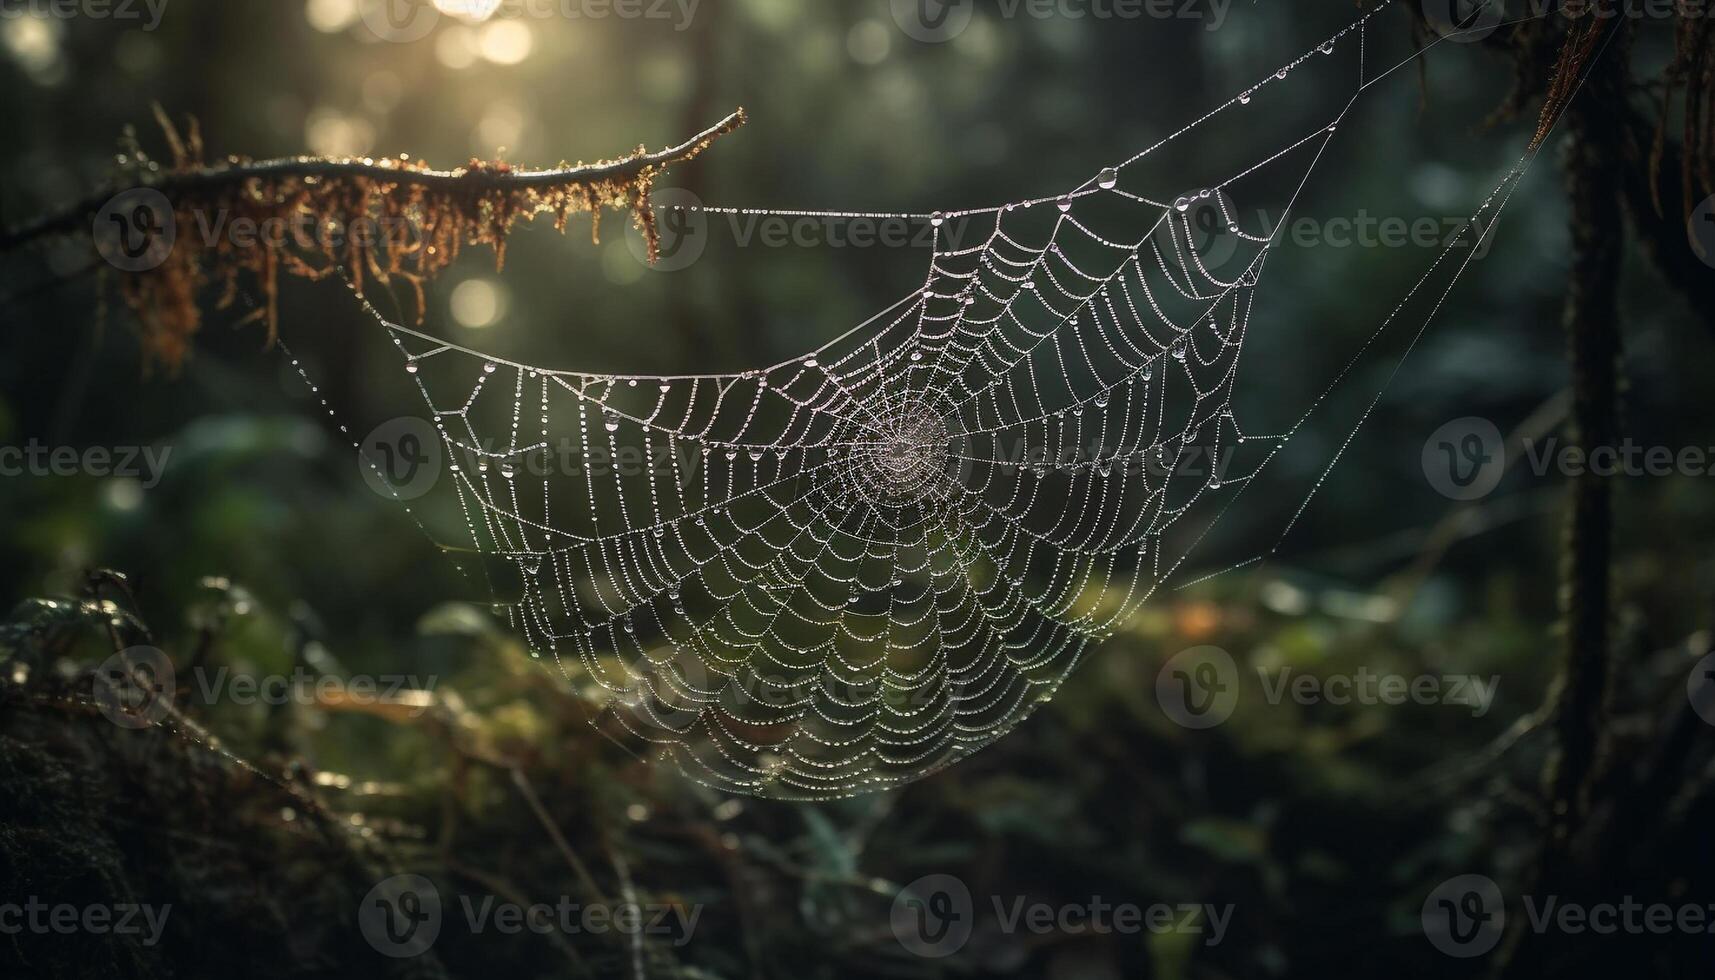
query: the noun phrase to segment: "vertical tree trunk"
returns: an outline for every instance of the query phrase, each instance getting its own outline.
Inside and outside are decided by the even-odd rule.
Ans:
[[[1544,772],[1545,831],[1534,875],[1523,885],[1539,904],[1549,894],[1571,901],[1597,887],[1598,868],[1581,846],[1580,832],[1593,809],[1592,794],[1606,767],[1612,675],[1611,638],[1612,479],[1585,468],[1570,484],[1561,573],[1563,660],[1555,691],[1554,749]],[[1572,385],[1572,443],[1586,454],[1618,444],[1619,286],[1625,239],[1621,192],[1627,43],[1625,18],[1617,18],[1609,29],[1621,33],[1598,50],[1583,86],[1567,108],[1569,138],[1564,164],[1570,204],[1572,262],[1563,318]],[[1534,934],[1515,921],[1512,941],[1501,956],[1499,973],[1511,977],[1548,977],[1572,962],[1595,966],[1589,950],[1563,936]]]
[[[1617,47],[1598,56],[1585,89],[1569,108],[1570,143],[1565,164],[1570,198],[1573,260],[1564,317],[1571,374],[1573,441],[1586,454],[1618,444],[1617,381],[1620,348],[1618,290],[1625,236],[1620,195],[1624,59]],[[1600,769],[1610,696],[1610,591],[1612,479],[1587,468],[1571,482],[1562,572],[1564,652],[1556,721],[1557,751],[1548,774],[1550,850],[1562,849],[1589,811],[1591,783]]]

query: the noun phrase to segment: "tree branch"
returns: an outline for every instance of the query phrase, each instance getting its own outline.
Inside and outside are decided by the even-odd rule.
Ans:
[[[1697,203],[1685,196],[1686,183],[1681,177],[1685,169],[1683,145],[1663,139],[1658,158],[1652,161],[1650,147],[1654,139],[1655,124],[1629,105],[1626,110],[1624,151],[1626,163],[1623,187],[1627,208],[1640,243],[1666,281],[1686,297],[1692,313],[1701,318],[1710,329],[1715,331],[1715,278],[1707,265],[1689,248],[1686,221]]]
[[[251,162],[234,162],[219,166],[168,172],[155,181],[144,181],[140,184],[158,190],[176,204],[180,197],[213,193],[256,180],[351,178],[434,191],[467,191],[471,192],[544,190],[601,183],[629,183],[648,173],[693,159],[720,137],[735,131],[747,121],[742,107],[719,122],[677,145],[654,153],[641,153],[597,164],[529,171],[489,166],[448,170],[412,169],[392,160],[336,159],[303,156]],[[113,184],[67,209],[48,215],[20,228],[0,233],[0,254],[43,237],[80,231],[115,193],[128,188]]]

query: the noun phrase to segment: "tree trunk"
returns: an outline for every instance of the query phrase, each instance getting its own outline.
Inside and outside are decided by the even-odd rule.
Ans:
[[[1588,464],[1571,482],[1561,574],[1563,660],[1555,691],[1555,747],[1544,772],[1544,833],[1536,869],[1524,887],[1539,904],[1550,894],[1575,902],[1598,887],[1599,872],[1580,835],[1594,807],[1593,793],[1606,768],[1613,668],[1611,639],[1612,477],[1599,475]],[[1585,82],[1566,110],[1569,136],[1564,165],[1569,195],[1573,258],[1563,318],[1571,376],[1573,444],[1585,454],[1618,444],[1619,286],[1626,233],[1622,205],[1627,29],[1624,18],[1616,18],[1615,36],[1595,55]],[[1571,937],[1532,933],[1526,921],[1515,921],[1511,943],[1500,959],[1502,975],[1517,977],[1549,977],[1573,963],[1595,964]]]

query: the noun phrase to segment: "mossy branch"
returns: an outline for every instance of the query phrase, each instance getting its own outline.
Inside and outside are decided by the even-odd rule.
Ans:
[[[77,205],[0,236],[0,253],[55,236],[86,234],[116,193],[143,187],[162,195],[173,214],[156,217],[175,230],[158,261],[145,271],[121,272],[121,294],[139,322],[146,357],[174,369],[183,359],[201,322],[200,292],[211,283],[225,287],[217,307],[228,308],[238,297],[241,275],[253,279],[263,304],[242,321],[265,320],[271,340],[276,330],[278,285],[281,274],[315,280],[339,270],[361,291],[367,278],[388,282],[397,276],[412,286],[423,309],[423,284],[448,267],[466,246],[490,245],[502,266],[507,239],[516,222],[551,212],[560,231],[572,213],[590,213],[592,238],[597,238],[603,210],[629,211],[654,262],[660,243],[650,195],[655,179],[669,167],[689,161],[746,121],[742,108],[680,144],[654,153],[642,149],[612,161],[527,171],[504,162],[473,161],[455,170],[437,170],[409,157],[349,159],[299,157],[254,162],[235,158],[215,167],[203,164],[201,135],[193,121],[184,136],[158,112],[174,161],[165,171],[135,153],[142,170],[134,183],[90,196]],[[209,232],[239,227],[283,230],[272,237]]]
[[[158,179],[110,186],[70,207],[15,229],[0,230],[0,252],[8,252],[54,234],[80,233],[113,195],[134,186],[150,186],[175,201],[185,195],[212,194],[250,182],[289,179],[353,179],[450,192],[545,191],[607,182],[628,183],[647,172],[659,172],[672,165],[690,161],[720,137],[735,131],[747,121],[742,107],[713,126],[675,146],[652,153],[639,153],[600,163],[539,170],[515,170],[503,165],[477,163],[452,170],[413,169],[404,161],[391,158],[339,159],[305,156],[258,161],[233,160],[226,164],[187,171],[168,170]]]

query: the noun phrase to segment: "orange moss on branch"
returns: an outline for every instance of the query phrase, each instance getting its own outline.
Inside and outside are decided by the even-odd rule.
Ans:
[[[173,246],[158,267],[140,272],[121,272],[121,294],[139,321],[146,356],[171,368],[181,363],[202,320],[199,298],[206,286],[220,286],[219,308],[230,308],[246,283],[256,286],[263,304],[241,322],[264,321],[271,341],[276,332],[278,287],[282,274],[314,280],[340,272],[360,290],[367,280],[410,283],[422,310],[423,284],[445,269],[466,247],[488,245],[503,265],[507,239],[517,222],[547,214],[562,232],[571,216],[586,213],[597,241],[601,214],[608,209],[630,214],[655,261],[659,240],[650,196],[655,179],[670,166],[690,160],[746,120],[742,109],[687,141],[653,154],[642,149],[612,161],[527,171],[507,163],[476,161],[447,172],[407,156],[355,159],[302,157],[264,161],[230,158],[216,165],[204,164],[202,138],[193,121],[184,135],[158,112],[174,161],[164,170],[140,158],[135,162],[153,170],[136,185],[162,193],[172,208]],[[0,253],[52,235],[84,233],[115,192],[111,190],[0,238]]]

